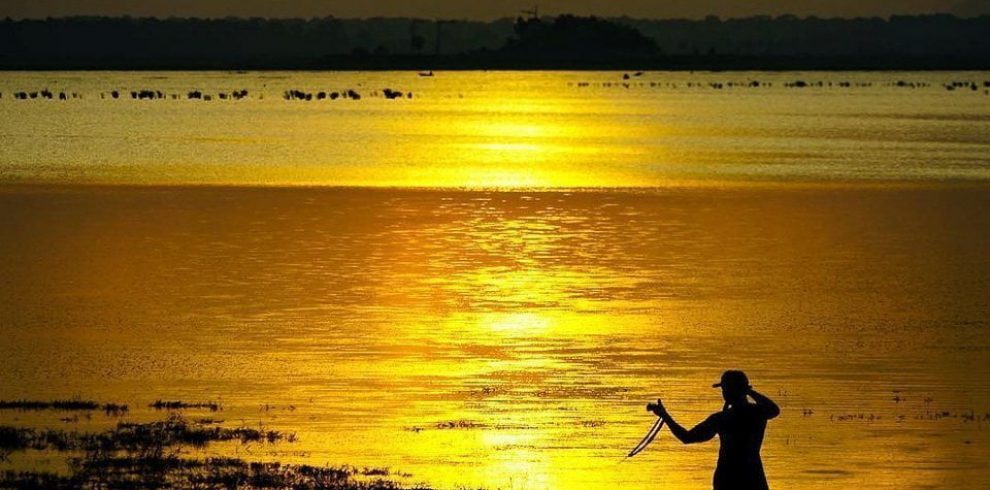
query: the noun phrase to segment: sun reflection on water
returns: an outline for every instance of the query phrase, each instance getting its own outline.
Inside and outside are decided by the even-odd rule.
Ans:
[[[501,314],[489,314],[483,321],[488,324],[494,332],[513,333],[524,333],[528,335],[532,335],[536,334],[550,326],[551,319],[536,313],[503,313]]]
[[[297,453],[277,455],[300,462],[389,466],[445,488],[704,488],[709,485],[715,447],[676,448],[663,435],[656,448],[619,467],[615,463],[651,422],[641,403],[662,393],[692,423],[722,406],[711,379],[727,366],[753,368],[754,379],[778,392],[786,411],[767,436],[768,472],[791,488],[816,488],[826,474],[841,486],[888,489],[974,474],[967,489],[986,479],[987,437],[963,426],[915,420],[925,395],[952,410],[987,407],[986,368],[987,270],[987,215],[959,211],[990,208],[985,187],[774,189],[759,187],[585,191],[518,189],[536,187],[657,183],[664,176],[643,173],[642,164],[665,165],[667,142],[697,160],[738,157],[705,144],[739,144],[711,136],[711,113],[701,124],[610,113],[603,103],[547,95],[538,103],[501,88],[459,104],[380,106],[374,116],[301,108],[267,126],[254,153],[225,144],[230,153],[195,155],[202,142],[162,147],[165,166],[121,165],[153,178],[205,175],[214,181],[517,188],[511,192],[420,189],[139,187],[6,189],[0,221],[17,239],[0,240],[3,397],[89,396],[144,407],[150,394],[224,400],[228,420],[257,420],[302,434]],[[863,450],[864,436],[901,465],[921,468],[904,477],[877,464],[875,453]],[[854,411],[887,416],[871,426],[834,423],[828,416]],[[890,388],[907,383],[915,404],[890,402]],[[974,470],[929,466],[956,457]],[[258,406],[269,403],[298,409],[259,415]],[[228,108],[235,127],[251,105]],[[116,158],[100,141],[94,146],[106,159]],[[829,473],[831,464],[851,474]]]
[[[611,144],[608,139],[617,137],[613,121],[579,116],[587,109],[587,103],[576,99],[516,94],[516,87],[496,87],[482,96],[461,101],[453,113],[441,119],[418,119],[407,122],[402,131],[427,138],[406,141],[397,157],[416,164],[421,170],[415,174],[400,172],[389,177],[392,183],[399,185],[480,188],[533,188],[578,187],[589,185],[611,185],[628,184],[629,174],[614,164],[617,156],[628,155],[628,148]],[[626,135],[640,131],[626,127]]]

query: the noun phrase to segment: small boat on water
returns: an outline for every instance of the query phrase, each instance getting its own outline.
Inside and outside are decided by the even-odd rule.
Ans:
[[[427,71],[421,71],[417,74],[421,77],[433,77],[434,75],[433,71],[431,70]]]

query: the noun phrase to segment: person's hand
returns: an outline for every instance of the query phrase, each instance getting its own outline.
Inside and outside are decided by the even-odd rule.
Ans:
[[[664,418],[667,416],[667,412],[663,404],[661,399],[658,398],[655,404],[649,404],[648,409],[659,417]]]

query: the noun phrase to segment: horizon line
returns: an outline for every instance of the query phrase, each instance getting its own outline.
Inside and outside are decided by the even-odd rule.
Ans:
[[[514,21],[524,16],[507,16],[482,19],[463,17],[421,17],[400,15],[396,16],[338,17],[332,14],[321,16],[249,16],[241,15],[207,16],[195,15],[191,16],[173,15],[164,16],[148,15],[113,14],[73,14],[41,17],[27,16],[19,17],[7,15],[0,20],[4,22],[66,20],[79,19],[126,19],[149,20],[265,20],[303,21],[326,20],[357,21],[386,20],[406,20],[426,22],[449,21],[472,23],[495,23],[505,21]],[[787,14],[758,14],[723,17],[714,13],[698,17],[639,17],[626,14],[620,15],[577,14],[564,12],[551,15],[539,15],[538,19],[555,19],[562,16],[569,16],[610,20],[655,21],[680,21],[695,22],[757,20],[824,20],[829,21],[878,20],[889,21],[895,18],[914,18],[947,17],[963,20],[990,18],[990,13],[967,16],[951,12],[940,12],[862,16],[831,16]]]

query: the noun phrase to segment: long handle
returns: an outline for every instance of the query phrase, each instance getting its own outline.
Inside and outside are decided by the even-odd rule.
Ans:
[[[657,420],[643,439],[631,450],[627,456],[627,458],[632,457],[644,450],[655,438],[660,431],[664,424],[664,420],[662,418],[658,418]]]

